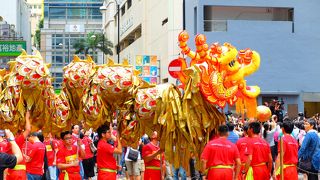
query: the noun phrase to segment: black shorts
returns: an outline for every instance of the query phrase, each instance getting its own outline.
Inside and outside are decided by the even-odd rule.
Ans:
[[[83,162],[83,166],[85,177],[87,178],[96,176],[95,175],[94,168],[95,164],[94,157],[87,159],[83,159],[82,164]]]

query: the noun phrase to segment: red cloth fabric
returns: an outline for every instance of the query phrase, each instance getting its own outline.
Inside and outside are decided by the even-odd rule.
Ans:
[[[284,152],[283,163],[286,164],[297,164],[298,162],[298,142],[290,135],[284,135],[283,138],[283,148]],[[278,151],[280,154],[280,142],[278,145]]]
[[[72,145],[72,149],[70,150],[68,150],[65,146],[61,147],[57,154],[57,164],[61,163],[64,164],[68,164],[78,159],[77,148],[77,146]],[[64,169],[65,170],[70,174],[80,173],[80,166],[75,166]],[[60,179],[60,176],[59,177]]]
[[[116,173],[101,171],[99,169],[98,174],[98,178],[96,179],[101,180],[116,180],[116,174],[118,173]]]
[[[31,161],[26,163],[26,171],[31,174],[42,175],[43,175],[44,171],[43,167],[44,165],[45,148],[46,148],[44,144],[40,142],[35,142],[34,144],[30,144],[30,146],[28,151],[28,155],[31,159]]]
[[[145,175],[144,173],[145,180],[151,180],[156,179],[154,180],[161,179],[161,171],[159,170],[149,169],[146,167],[159,167],[160,169],[160,160],[161,156],[160,154],[155,157],[155,158],[148,162],[145,161]],[[143,146],[142,152],[142,156],[145,157],[154,153],[158,151],[160,148],[152,143],[152,142],[149,143]]]
[[[144,176],[144,180],[160,180],[161,178],[161,172],[160,170],[146,169],[145,168]]]
[[[240,158],[240,155],[236,145],[226,139],[227,138],[220,138],[216,139],[208,142],[208,143],[205,147],[201,156],[201,159],[207,160],[206,168],[210,168],[209,169],[207,177],[209,179],[232,179],[233,175],[233,169],[221,168],[222,169],[211,168],[211,167],[219,165],[228,165],[233,166],[234,162],[235,164],[235,159]]]
[[[241,167],[240,172],[245,169],[245,165],[244,164],[246,163],[248,156],[248,144],[250,140],[250,138],[248,137],[242,137],[244,138],[240,138],[237,142],[236,145],[239,151],[241,163],[242,163]],[[244,180],[242,173],[239,173],[238,179],[240,180]]]
[[[297,167],[295,166],[291,167],[289,167],[285,168],[283,172],[284,172],[284,180],[298,180],[298,178]],[[276,178],[279,180],[281,179],[279,174]]]
[[[48,161],[48,166],[52,166],[54,165],[55,153],[55,152],[58,148],[58,144],[56,140],[46,140],[48,141],[44,141],[44,146],[45,144],[46,148],[47,153],[46,153]]]
[[[143,158],[158,151],[160,148],[152,143],[152,142],[149,143],[143,146],[142,153]],[[155,158],[148,162],[145,162],[145,166],[148,167],[146,166],[160,167],[160,160],[161,156],[160,154],[155,157]]]
[[[284,154],[283,159],[283,163],[287,165],[294,164],[296,165],[298,162],[298,143],[291,135],[287,135],[287,134],[283,136],[283,148]],[[298,180],[297,166],[293,166],[291,167],[287,167],[283,170],[284,174],[284,180]],[[280,155],[280,142],[278,145],[278,150]],[[277,179],[280,179],[280,176],[277,176]]]
[[[69,179],[70,180],[81,180],[81,177],[79,173],[68,173]],[[63,172],[59,174],[59,180],[64,180],[65,172],[64,174]]]
[[[7,153],[10,151],[11,146],[7,140],[6,139],[2,139],[4,140],[0,142],[0,152]]]
[[[25,180],[27,179],[26,172],[25,170],[14,170],[8,169],[8,173],[6,177],[6,180]]]
[[[113,170],[117,170],[117,166],[115,158],[113,156],[114,151],[114,147],[108,143],[104,140],[99,140],[97,150],[97,159],[96,157],[97,163],[97,167],[100,168],[105,168]]]
[[[245,163],[247,160],[249,154],[248,153],[248,144],[250,140],[250,138],[248,137],[242,137],[244,138],[240,138],[237,142],[236,145],[238,149],[240,156],[241,163]]]
[[[8,174],[6,178],[8,179],[6,180],[23,180],[27,179],[26,176],[26,171],[24,170],[16,170],[8,169]],[[15,140],[16,142],[23,154],[24,152],[25,154],[25,139],[23,135],[24,134],[21,134],[17,136],[16,135]],[[17,165],[26,165],[25,159],[23,155],[23,160]],[[8,153],[10,154],[14,154],[12,152],[12,149],[10,148]]]
[[[251,155],[252,155],[252,160],[250,165],[252,166],[254,179],[257,180],[262,180],[269,179],[270,177],[270,173],[266,164],[260,165],[261,163],[265,163],[269,162],[270,148],[269,144],[263,139],[259,137],[252,137],[254,138],[250,138],[250,141],[248,145],[248,154]]]
[[[82,141],[85,146],[85,158],[83,159],[88,159],[93,157],[93,153],[91,152],[90,145],[92,142],[92,141],[88,136],[84,136],[84,139],[83,137]]]

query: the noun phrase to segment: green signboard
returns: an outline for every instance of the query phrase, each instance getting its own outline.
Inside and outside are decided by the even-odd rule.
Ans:
[[[21,54],[21,50],[24,49],[26,49],[26,42],[24,41],[0,41],[0,56],[19,56]]]

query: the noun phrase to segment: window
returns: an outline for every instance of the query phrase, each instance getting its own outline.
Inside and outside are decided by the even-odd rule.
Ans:
[[[265,7],[256,7],[234,6],[204,6],[204,31],[227,31],[227,20],[234,20],[257,21],[289,21],[293,22],[293,8],[289,8]]]
[[[121,8],[121,15],[123,16],[125,13],[125,6],[124,4]]]
[[[63,77],[63,73],[52,73],[52,77],[56,78]]]
[[[61,34],[53,34],[52,37],[52,48],[55,49],[62,49],[64,46],[63,38]]]
[[[162,22],[162,26],[166,24],[168,22],[168,18],[164,19]]]
[[[89,8],[88,11],[88,19],[102,19],[102,15],[100,11],[99,12],[99,8]]]
[[[129,9],[132,5],[132,0],[128,0],[127,3],[127,9]]]
[[[86,18],[87,10],[82,8],[69,8],[68,11],[68,18],[73,19],[84,19]]]
[[[57,19],[65,19],[66,13],[66,9],[64,8],[51,8],[51,6],[49,10],[50,18]]]

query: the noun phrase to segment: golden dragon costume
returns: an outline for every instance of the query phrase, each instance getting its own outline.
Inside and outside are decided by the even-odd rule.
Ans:
[[[45,64],[39,52],[37,50],[34,55],[29,55],[23,50],[21,55],[17,57],[15,61],[7,62],[10,66],[10,71],[4,78],[6,82],[5,87],[1,92],[0,101],[0,113],[2,125],[16,132],[19,128],[24,129],[25,120],[24,117],[27,110],[31,111],[32,124],[38,128],[41,128],[48,131],[54,131],[54,127],[58,128],[65,123],[68,118],[69,110],[68,102],[64,101],[58,96],[54,92],[51,81],[51,78],[49,70],[50,64]]]

